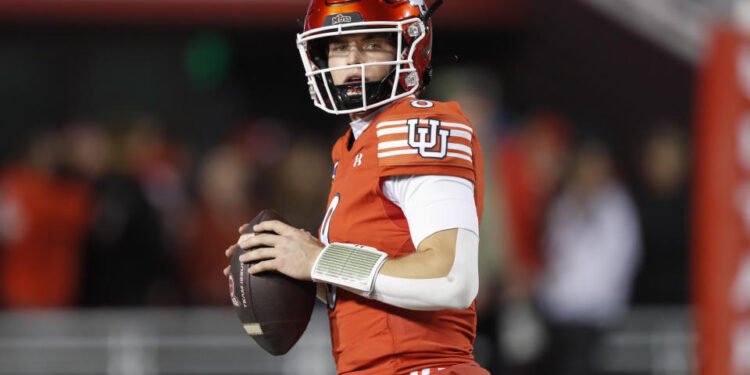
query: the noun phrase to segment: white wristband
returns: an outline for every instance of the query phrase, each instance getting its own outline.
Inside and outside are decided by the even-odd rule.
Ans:
[[[380,268],[387,259],[387,254],[374,248],[355,244],[333,243],[325,247],[318,256],[312,268],[311,277],[314,282],[325,282],[339,286],[363,292],[368,295],[372,292],[375,278]]]

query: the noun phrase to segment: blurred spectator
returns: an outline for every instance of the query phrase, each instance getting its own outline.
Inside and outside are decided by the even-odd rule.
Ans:
[[[505,135],[500,145],[497,157],[504,189],[504,197],[508,210],[508,217],[510,228],[511,258],[513,262],[510,288],[518,288],[509,292],[517,296],[527,296],[531,293],[542,259],[540,244],[544,223],[544,218],[550,199],[559,185],[569,146],[568,126],[560,116],[549,113],[542,113],[534,116],[514,132]]]
[[[92,223],[85,241],[83,262],[84,266],[81,302],[84,306],[136,306],[151,303],[160,298],[155,295],[158,281],[164,279],[167,268],[161,228],[157,213],[149,203],[136,181],[127,173],[114,167],[114,152],[111,136],[105,132],[102,124],[91,122],[77,122],[66,127],[66,138],[71,167],[89,181],[94,190],[94,210]]]
[[[644,256],[636,281],[633,300],[637,304],[686,304],[689,299],[689,290],[688,211],[689,195],[686,175],[688,170],[688,139],[685,131],[673,124],[663,123],[655,127],[646,137],[639,156],[639,169],[642,173],[637,196],[640,209],[644,246]]]
[[[329,191],[332,167],[329,151],[321,145],[321,141],[315,138],[305,137],[293,143],[279,165],[275,170],[276,180],[273,195],[273,206],[286,218],[297,227],[303,228],[315,234],[323,219],[322,214],[325,210],[325,205]]]
[[[503,295],[503,307],[499,325],[504,372],[512,374],[534,373],[535,362],[543,348],[543,328],[532,307],[533,287],[537,279],[542,258],[541,239],[549,202],[560,183],[561,173],[567,159],[569,146],[568,126],[562,118],[555,114],[542,112],[534,115],[518,127],[503,133],[493,158],[498,172],[500,201],[507,228],[503,242],[507,248]]]
[[[548,368],[544,374],[583,375],[594,373],[594,352],[601,334],[610,327],[625,313],[634,272],[640,253],[640,237],[637,213],[628,192],[614,177],[611,157],[601,143],[591,141],[583,144],[576,152],[569,175],[561,191],[550,207],[543,247],[546,258],[540,276],[537,295],[540,310],[548,326]]]
[[[286,153],[289,147],[289,131],[286,124],[278,120],[270,118],[266,118],[258,120],[246,120],[239,123],[231,136],[233,146],[239,150],[247,161],[261,168],[268,168],[278,165]]]
[[[142,115],[136,117],[127,123],[125,132],[122,140],[124,151],[124,166],[132,175],[136,179],[149,202],[157,211],[164,229],[167,246],[171,249],[174,244],[174,240],[182,230],[184,215],[188,205],[186,187],[187,151],[175,143],[173,139],[165,138],[161,123],[152,115]]]
[[[70,176],[61,174],[64,156],[68,151],[58,133],[50,129],[31,136],[26,156],[23,160],[5,167],[0,174],[0,303],[8,308],[50,308],[71,307],[78,300],[81,246],[91,215],[90,192],[86,184]]]
[[[239,151],[229,146],[221,146],[209,151],[198,167],[198,196],[197,201],[182,232],[181,247],[179,258],[183,284],[187,287],[188,302],[194,304],[229,305],[229,297],[226,277],[221,272],[227,263],[224,250],[238,239],[238,228],[258,213],[253,199],[254,195],[251,189],[254,178],[253,166],[247,163]]]

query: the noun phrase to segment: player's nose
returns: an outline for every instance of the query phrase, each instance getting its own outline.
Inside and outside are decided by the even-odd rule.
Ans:
[[[364,62],[362,51],[358,48],[354,47],[355,48],[350,48],[348,53],[347,60],[347,64],[350,65],[360,64]]]

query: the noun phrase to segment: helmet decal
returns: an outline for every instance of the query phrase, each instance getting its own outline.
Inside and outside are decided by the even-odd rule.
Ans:
[[[360,13],[356,12],[352,12],[350,13],[346,13],[331,15],[326,16],[323,22],[323,26],[329,26],[342,24],[356,22],[363,22],[363,17]]]

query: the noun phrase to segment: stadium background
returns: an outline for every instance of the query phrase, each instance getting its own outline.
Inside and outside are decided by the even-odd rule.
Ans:
[[[223,250],[233,239],[235,228],[262,208],[273,207],[296,224],[315,231],[322,217],[330,173],[329,148],[348,123],[315,109],[310,102],[294,40],[306,0],[59,0],[0,1],[0,243],[0,374],[264,374],[333,373],[324,309],[320,305],[302,341],[284,358],[270,358],[245,336],[231,311],[222,274]],[[713,283],[714,272],[736,272],[720,265],[697,274],[690,258],[706,249],[692,242],[700,231],[691,226],[691,191],[709,189],[699,177],[700,140],[691,136],[706,127],[717,133],[735,119],[705,115],[721,104],[710,103],[702,89],[718,79],[708,73],[718,31],[728,29],[741,8],[739,0],[662,0],[653,2],[589,0],[542,1],[448,0],[435,17],[435,81],[425,97],[458,100],[478,127],[496,187],[487,191],[495,213],[484,220],[483,230],[510,234],[511,241],[485,241],[482,252],[492,253],[484,264],[477,359],[500,373],[534,374],[544,340],[539,316],[530,308],[535,282],[546,266],[542,245],[548,206],[565,184],[565,168],[582,142],[594,140],[612,156],[617,178],[631,194],[639,213],[641,253],[627,293],[629,312],[607,328],[595,348],[596,368],[605,374],[748,374],[750,365],[740,359],[750,334],[728,323],[748,315],[747,308],[730,313],[726,300],[706,302],[692,285],[712,285],[707,295],[727,293],[729,281]],[[649,171],[651,140],[664,141],[677,159],[663,180]],[[718,246],[708,241],[712,263],[741,263],[735,243]],[[706,324],[695,318],[700,308],[728,324],[710,329],[727,335],[701,336]],[[727,84],[710,93],[748,105]],[[716,352],[700,351],[700,338],[723,343]],[[706,364],[734,363],[734,372]],[[505,200],[524,202],[519,205],[502,205]]]

